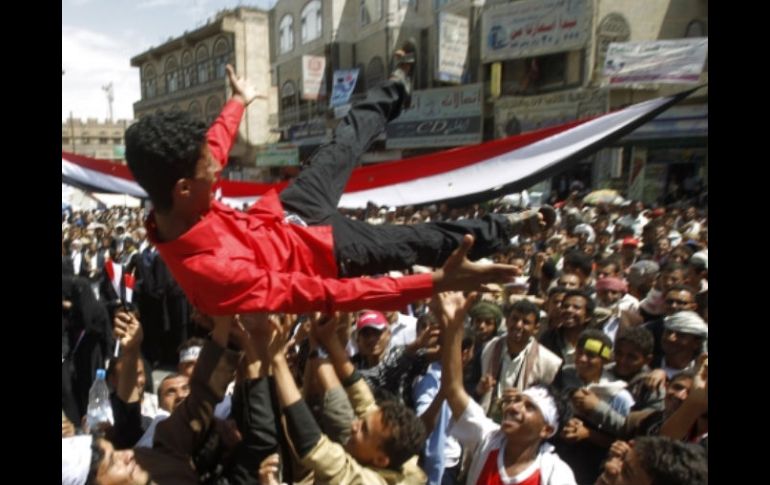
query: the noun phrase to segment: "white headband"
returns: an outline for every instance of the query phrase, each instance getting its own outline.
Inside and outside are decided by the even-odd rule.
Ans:
[[[84,435],[65,438],[62,438],[62,485],[84,485],[86,481],[90,468],[92,451],[91,453],[92,435]]]
[[[181,351],[180,354],[180,363],[192,362],[197,360],[203,347],[197,346],[193,346],[188,348]]]
[[[559,423],[559,418],[557,408],[554,399],[544,387],[538,386],[533,386],[522,391],[522,394],[528,396],[539,409],[546,423],[554,429],[548,437],[549,438],[556,434]]]

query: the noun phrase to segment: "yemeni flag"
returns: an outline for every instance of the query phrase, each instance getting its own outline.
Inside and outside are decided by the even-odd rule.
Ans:
[[[122,299],[123,291],[121,290],[122,286],[123,276],[124,270],[123,266],[115,262],[111,258],[110,260],[105,261],[104,268],[107,275],[118,298]]]
[[[396,206],[427,204],[443,201],[469,204],[520,191],[576,165],[579,161],[606,147],[699,89],[694,88],[672,96],[643,102],[609,113],[484,143],[356,169],[349,180],[339,206],[347,208],[364,208],[369,201],[379,205]],[[137,197],[146,197],[145,193],[133,179],[127,167],[104,160],[98,160],[62,152],[62,182],[94,191],[125,193]],[[282,190],[287,184],[262,184],[221,180],[222,201],[235,205],[253,202],[270,189]]]

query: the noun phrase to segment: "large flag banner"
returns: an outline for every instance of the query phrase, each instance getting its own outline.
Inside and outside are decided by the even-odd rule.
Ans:
[[[606,55],[604,67],[604,74],[608,79],[609,85],[619,85],[641,83],[691,84],[698,83],[705,63],[708,51],[708,38],[686,38],[671,40],[616,43],[610,43]]]
[[[569,168],[588,156],[609,145],[694,92],[697,87],[670,97],[659,98],[633,105],[618,111],[483,143],[377,165],[358,168],[353,172],[339,205],[348,208],[363,208],[370,201],[378,205],[396,206],[426,204],[440,201],[477,202],[526,189]],[[133,179],[127,167],[104,160],[96,160],[62,151],[62,182],[98,191],[125,193],[139,197],[147,197]],[[220,186],[224,202],[235,205],[252,202],[271,189],[282,190],[287,184],[263,184],[222,180]]]

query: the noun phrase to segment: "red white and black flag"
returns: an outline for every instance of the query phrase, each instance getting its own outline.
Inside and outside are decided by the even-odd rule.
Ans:
[[[602,115],[475,145],[448,150],[388,163],[358,168],[353,172],[339,205],[348,208],[366,207],[368,202],[390,206],[418,205],[444,201],[478,202],[525,189],[569,168],[588,156],[609,145],[694,92],[695,88],[670,97],[653,99]],[[138,197],[147,197],[145,193],[133,179],[127,166],[62,152],[62,182],[93,191],[122,193]],[[287,183],[273,184],[250,183],[222,180],[220,186],[224,202],[236,205],[252,202],[271,189],[282,190]]]

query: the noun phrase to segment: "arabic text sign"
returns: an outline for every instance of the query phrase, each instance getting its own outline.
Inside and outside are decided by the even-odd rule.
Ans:
[[[502,5],[497,8],[486,9],[482,17],[482,61],[486,63],[498,60],[512,59],[580,49],[585,46],[590,36],[593,6],[592,0],[524,0]]]
[[[457,87],[415,91],[412,97],[411,107],[387,125],[387,148],[406,148],[456,146],[479,143],[481,139],[481,117],[483,97],[481,83]]]
[[[439,12],[439,42],[438,65],[437,75],[439,80],[447,82],[461,83],[464,71],[468,52],[469,39],[468,18],[445,12]]]
[[[326,92],[325,81],[324,77],[326,61],[325,57],[321,56],[316,56],[304,55],[302,59],[303,63],[303,68],[302,99],[307,100],[316,100],[321,96],[325,96]]]
[[[494,115],[496,131],[495,136],[499,138],[557,125],[578,119],[606,113],[608,109],[608,94],[606,89],[594,89],[590,90],[575,90],[538,96],[512,97],[501,98],[494,106]]]
[[[334,71],[332,95],[330,101],[330,107],[334,107],[343,105],[348,102],[353,91],[354,91],[359,73],[359,68],[343,70],[336,70]]]
[[[608,79],[610,85],[615,85],[639,83],[665,83],[669,84],[686,83],[698,83],[706,59],[708,48],[708,38],[687,38],[683,39],[626,43],[613,43],[609,45],[604,66],[604,74]]]
[[[280,145],[276,144],[263,147],[257,152],[256,162],[256,166],[271,167],[276,166],[294,166],[299,165],[299,153],[297,147],[292,145]]]

